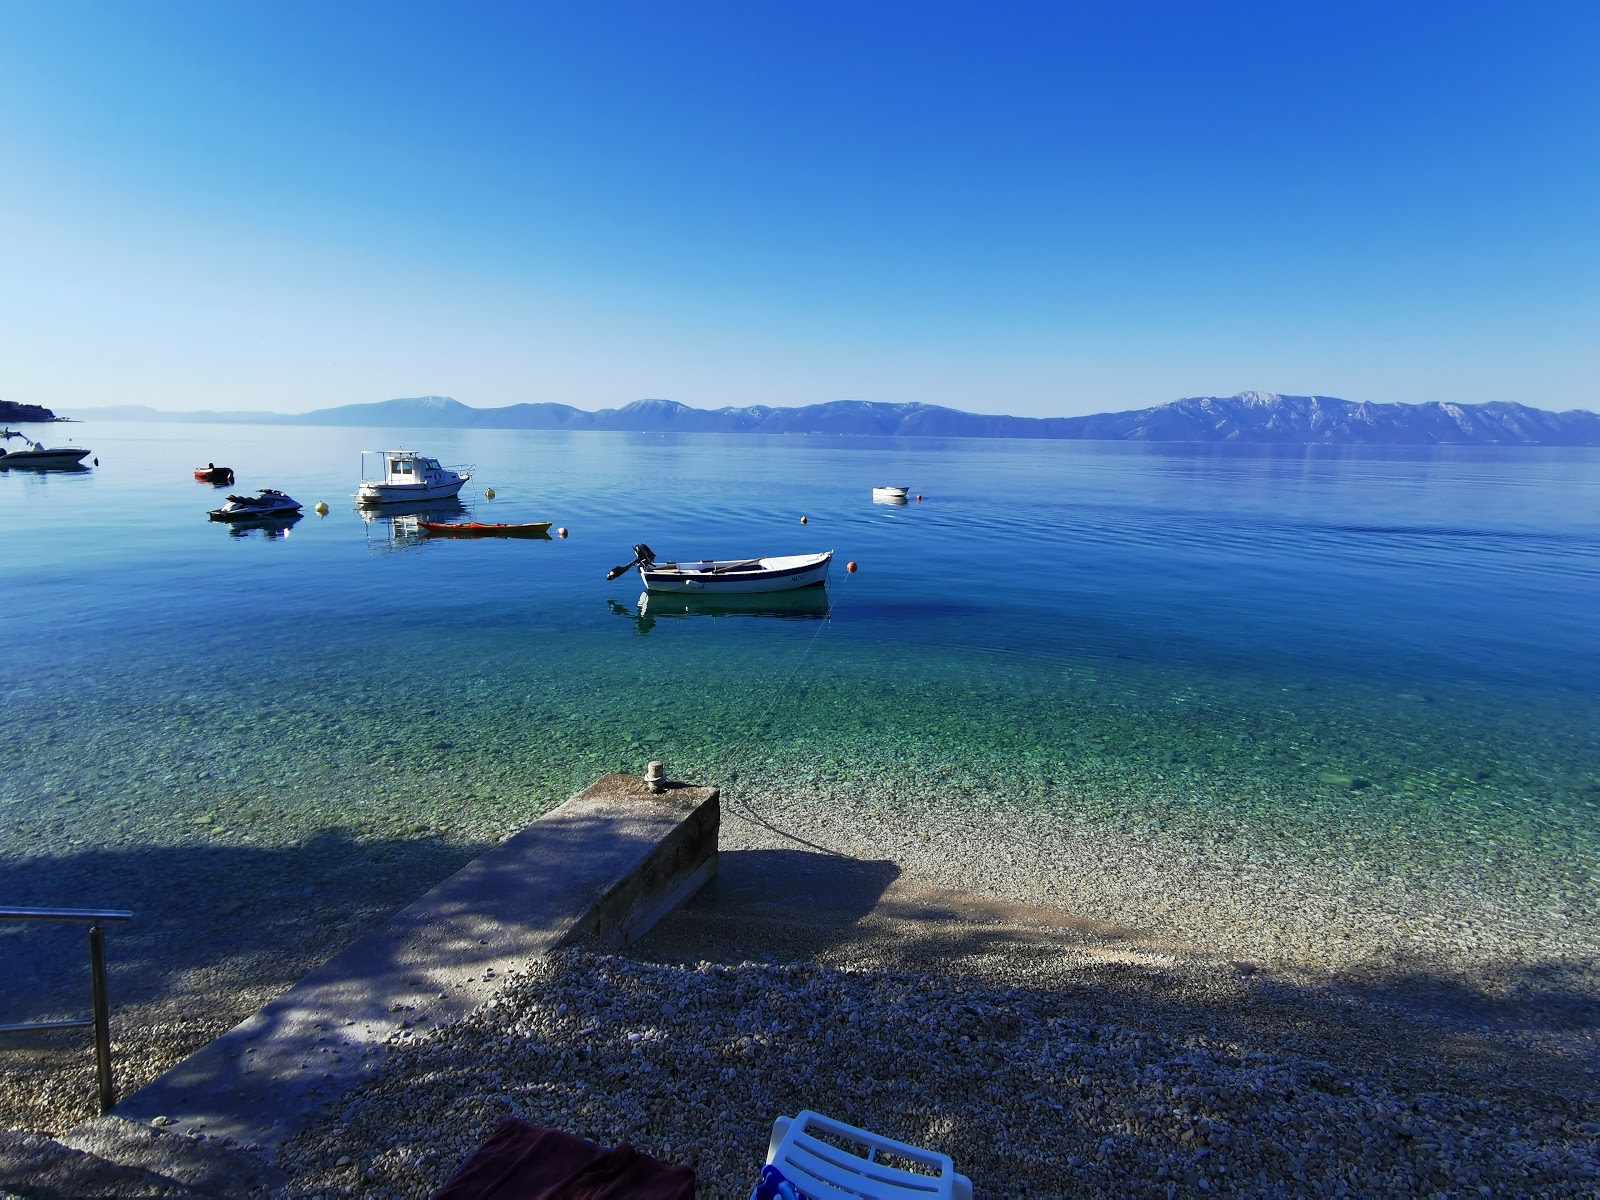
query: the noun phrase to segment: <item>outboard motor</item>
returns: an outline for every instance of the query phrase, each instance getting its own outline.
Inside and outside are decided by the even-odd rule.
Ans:
[[[636,566],[641,566],[647,569],[655,564],[654,553],[648,545],[641,543],[633,547],[636,556],[633,561],[613,568],[605,575],[608,581],[616,579]]]

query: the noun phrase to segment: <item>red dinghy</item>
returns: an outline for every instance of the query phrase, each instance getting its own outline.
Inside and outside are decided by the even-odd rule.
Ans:
[[[234,473],[231,468],[209,464],[203,468],[198,467],[193,470],[194,478],[198,481],[222,484],[234,484]]]
[[[418,528],[431,535],[526,537],[547,537],[551,522],[518,524],[444,523],[418,521]]]

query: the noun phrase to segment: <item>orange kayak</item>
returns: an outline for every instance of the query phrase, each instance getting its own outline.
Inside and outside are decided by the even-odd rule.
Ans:
[[[546,537],[552,522],[517,524],[445,523],[418,521],[418,527],[426,533],[437,535],[472,536],[534,537]]]

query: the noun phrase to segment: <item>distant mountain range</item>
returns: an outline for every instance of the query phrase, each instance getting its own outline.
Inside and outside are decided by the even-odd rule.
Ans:
[[[1436,402],[1412,405],[1353,402],[1331,397],[1244,392],[1228,397],[1194,397],[1131,412],[1060,418],[1032,418],[975,414],[927,404],[839,401],[794,408],[755,406],[701,410],[670,400],[650,399],[594,413],[555,403],[529,403],[478,410],[447,397],[431,396],[343,406],[303,414],[196,412],[167,413],[136,406],[79,410],[78,416],[104,419],[403,428],[459,428],[1070,439],[1221,443],[1412,445],[1446,444],[1600,446],[1600,414],[1579,410],[1557,413],[1508,402],[1471,405]]]

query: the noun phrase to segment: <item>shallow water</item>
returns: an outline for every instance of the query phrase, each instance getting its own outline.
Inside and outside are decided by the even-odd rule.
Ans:
[[[54,427],[46,439],[90,445],[102,465],[83,474],[0,472],[0,764],[0,903],[123,905],[66,867],[92,856],[137,864],[174,848],[300,849],[333,835],[368,842],[446,841],[462,854],[519,826],[603,773],[663,758],[679,779],[852,794],[917,820],[935,795],[990,814],[1042,810],[1094,827],[1454,885],[1543,914],[1596,915],[1600,833],[1600,453],[1593,451],[1356,451],[1056,443],[89,424]],[[360,449],[399,443],[478,469],[460,514],[492,522],[549,520],[572,531],[567,540],[425,540],[355,509]],[[642,540],[665,558],[838,551],[830,589],[772,612],[718,611],[655,596],[641,610],[638,577],[602,578]],[[279,537],[207,522],[225,492],[279,486],[307,504],[307,515]],[[215,459],[238,472],[231,489],[190,482],[190,468]],[[327,864],[289,853],[278,869],[318,887]],[[911,484],[908,506],[873,504],[871,486]]]

